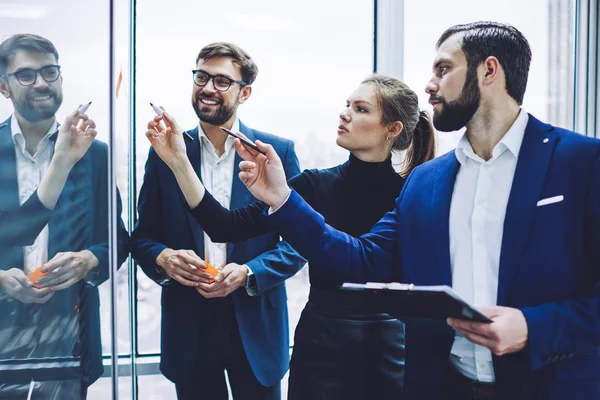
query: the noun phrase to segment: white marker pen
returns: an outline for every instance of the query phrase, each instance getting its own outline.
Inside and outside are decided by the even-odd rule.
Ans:
[[[157,106],[150,102],[150,104],[153,109],[157,115],[162,116],[164,112],[163,111],[162,109],[161,109]]]
[[[92,102],[91,100],[89,103],[83,105],[77,110],[79,114],[84,114],[88,109]]]
[[[150,102],[151,103],[149,103],[157,115],[162,116],[164,112],[162,109]],[[193,141],[194,139],[190,134],[184,131],[184,138],[188,139],[189,141]]]

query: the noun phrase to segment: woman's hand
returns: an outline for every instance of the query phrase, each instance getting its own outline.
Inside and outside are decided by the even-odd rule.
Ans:
[[[161,107],[163,114],[155,116],[154,119],[149,122],[147,126],[146,136],[154,149],[161,159],[171,168],[176,168],[179,164],[187,162],[187,151],[183,135],[184,131],[178,124],[173,116],[169,114]]]

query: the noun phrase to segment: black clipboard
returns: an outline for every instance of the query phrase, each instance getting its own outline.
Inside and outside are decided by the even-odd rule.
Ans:
[[[411,284],[395,283],[373,283],[364,284],[354,283],[345,283],[341,286],[341,290],[357,291],[368,293],[377,298],[378,307],[392,315],[400,318],[404,317],[419,318],[433,318],[438,319],[455,318],[477,322],[491,323],[493,321],[465,301],[450,287],[445,285],[431,286],[416,286]]]

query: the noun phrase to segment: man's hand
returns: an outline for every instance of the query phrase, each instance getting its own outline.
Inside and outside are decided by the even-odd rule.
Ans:
[[[97,135],[96,125],[94,121],[90,119],[86,114],[79,114],[77,110],[67,116],[59,129],[55,145],[53,160],[59,163],[66,168],[72,168],[86,153]]]
[[[225,266],[214,279],[214,283],[198,283],[196,288],[199,293],[206,298],[210,298],[225,297],[239,288],[245,285],[247,277],[248,271],[247,267],[245,265],[241,265],[234,263],[230,263]]]
[[[453,328],[474,343],[485,347],[492,351],[495,355],[499,356],[520,351],[525,347],[528,339],[528,328],[526,320],[523,314],[520,310],[513,308],[496,306],[481,308],[480,311],[485,315],[494,321],[490,323],[471,322],[459,319],[449,318],[447,322]]]
[[[21,269],[13,268],[12,269],[0,272],[0,290],[6,294],[24,303],[30,303],[43,304],[54,295],[54,291],[48,288],[42,289],[37,289]]]
[[[239,139],[235,139],[234,144],[237,152],[244,161],[240,162],[240,169],[239,178],[253,195],[260,200],[266,203],[274,209],[278,209],[286,200],[289,196],[291,190],[287,184],[285,173],[281,160],[272,146],[257,140],[255,143],[264,154],[258,153],[245,147]],[[238,134],[246,138],[242,133]]]
[[[154,149],[161,159],[171,168],[176,168],[178,163],[185,163],[187,160],[187,151],[183,135],[184,131],[178,124],[174,117],[169,114],[163,109],[163,116],[156,116],[148,123],[147,127],[146,136]]]
[[[82,279],[87,275],[90,270],[98,265],[99,261],[91,251],[87,250],[77,252],[70,252],[58,253],[42,267],[42,272],[48,273],[35,282],[41,288],[50,288],[51,290],[58,291],[68,288]]]
[[[157,264],[164,269],[167,274],[173,279],[186,286],[196,286],[197,283],[203,282],[207,283],[214,278],[204,270],[206,266],[205,262],[192,250],[176,250],[168,248],[160,253],[156,260]]]

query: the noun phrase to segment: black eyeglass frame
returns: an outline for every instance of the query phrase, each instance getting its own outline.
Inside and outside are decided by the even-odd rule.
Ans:
[[[232,83],[236,83],[243,87],[249,84],[240,80],[236,80],[226,76],[220,74],[214,75],[210,74],[203,70],[195,69],[197,70],[192,70],[194,84],[201,87],[206,86],[212,79],[213,86],[217,90],[221,92],[225,92],[230,89]],[[223,78],[229,81],[228,87],[224,89],[220,89],[215,85],[214,78],[218,78]],[[204,85],[198,84],[195,78],[197,73],[199,72],[207,76],[208,79]]]
[[[18,81],[20,85],[25,86],[30,86],[34,85],[37,80],[38,75],[42,77],[45,82],[50,83],[57,81],[61,75],[61,66],[56,64],[51,64],[37,69],[27,68],[22,69],[17,71],[13,73],[8,73],[1,76],[4,78],[6,78],[10,76],[14,76],[17,81]],[[18,74],[26,71],[32,71],[35,75],[33,80],[31,83],[25,84],[19,79]],[[57,77],[52,80],[47,79],[41,72],[49,68],[56,68],[58,71]]]

